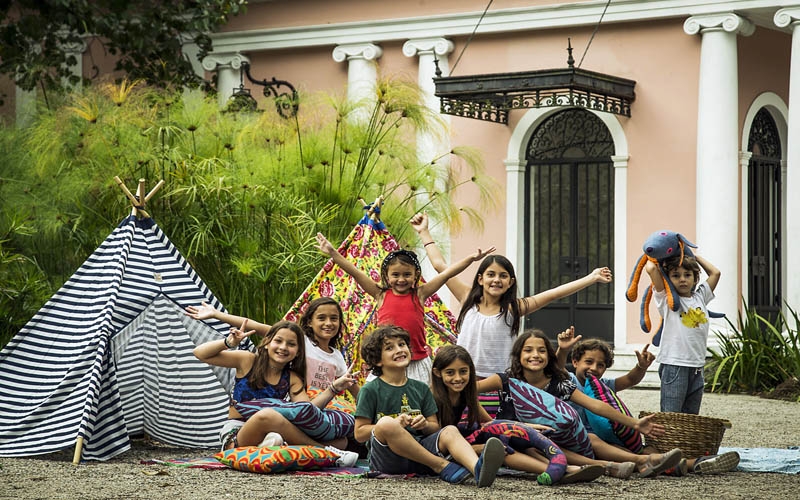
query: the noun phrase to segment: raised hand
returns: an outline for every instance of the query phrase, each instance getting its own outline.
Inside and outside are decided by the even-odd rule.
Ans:
[[[336,379],[333,383],[335,390],[340,392],[348,389],[352,387],[356,382],[356,378],[352,374],[353,364],[351,363],[348,367],[346,372],[340,377]]]
[[[609,283],[612,281],[613,277],[611,270],[607,267],[603,267],[601,268],[597,268],[592,271],[591,275],[595,283]]]
[[[248,319],[244,319],[240,328],[239,329],[232,327],[230,329],[230,333],[227,340],[226,345],[231,347],[235,347],[239,345],[244,339],[255,333],[255,330],[247,330],[247,325]],[[230,341],[231,337],[233,337],[233,341]]]
[[[317,233],[316,238],[318,245],[318,249],[323,253],[327,255],[332,256],[336,250],[333,246],[322,233]]]
[[[428,230],[428,218],[427,213],[416,213],[410,220],[410,224],[418,234],[419,233],[424,230]]]
[[[634,351],[637,358],[637,365],[646,371],[655,359],[655,355],[651,353],[647,350],[650,344],[646,344],[642,351]]]
[[[472,260],[475,261],[479,261],[496,250],[496,246],[493,246],[483,251],[479,248],[478,248],[476,253],[472,254]]]
[[[206,302],[202,302],[201,306],[187,306],[185,309],[185,314],[193,319],[202,320],[214,318],[218,311],[212,306]]]
[[[575,336],[574,326],[570,326],[570,327],[557,335],[558,348],[565,352],[569,351],[582,337],[581,335]]]

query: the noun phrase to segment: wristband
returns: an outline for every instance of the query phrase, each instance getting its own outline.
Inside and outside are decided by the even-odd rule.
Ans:
[[[231,349],[235,348],[237,346],[233,346],[228,343],[228,337],[227,335],[224,339],[224,346],[225,344],[226,348]]]
[[[426,243],[422,246],[425,247],[426,247],[430,245],[435,244],[435,241],[431,241]]]

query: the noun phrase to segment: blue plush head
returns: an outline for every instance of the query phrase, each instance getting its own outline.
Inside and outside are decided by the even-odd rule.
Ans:
[[[661,264],[666,259],[676,255],[687,256],[693,256],[691,249],[698,247],[679,233],[665,230],[653,232],[645,241],[643,247],[643,252],[648,258]]]

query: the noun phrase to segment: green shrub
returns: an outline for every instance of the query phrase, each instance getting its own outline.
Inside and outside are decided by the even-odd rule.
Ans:
[[[794,310],[787,306],[789,313],[789,320],[780,312],[772,323],[744,304],[744,317],[740,311],[736,326],[729,321],[731,336],[724,332],[716,332],[719,346],[719,352],[709,348],[711,358],[706,367],[713,375],[707,382],[707,386],[711,391],[740,392],[768,392],[786,380],[800,376],[800,338],[798,334],[800,327],[800,319]]]

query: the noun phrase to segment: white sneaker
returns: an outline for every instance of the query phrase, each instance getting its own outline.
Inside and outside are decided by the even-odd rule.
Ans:
[[[326,446],[325,449],[339,455],[339,457],[336,462],[337,466],[342,467],[351,467],[355,466],[359,457],[358,453],[339,449],[335,447],[331,446]]]
[[[273,432],[269,432],[258,446],[261,447],[282,446],[284,443],[283,437],[279,433]]]

